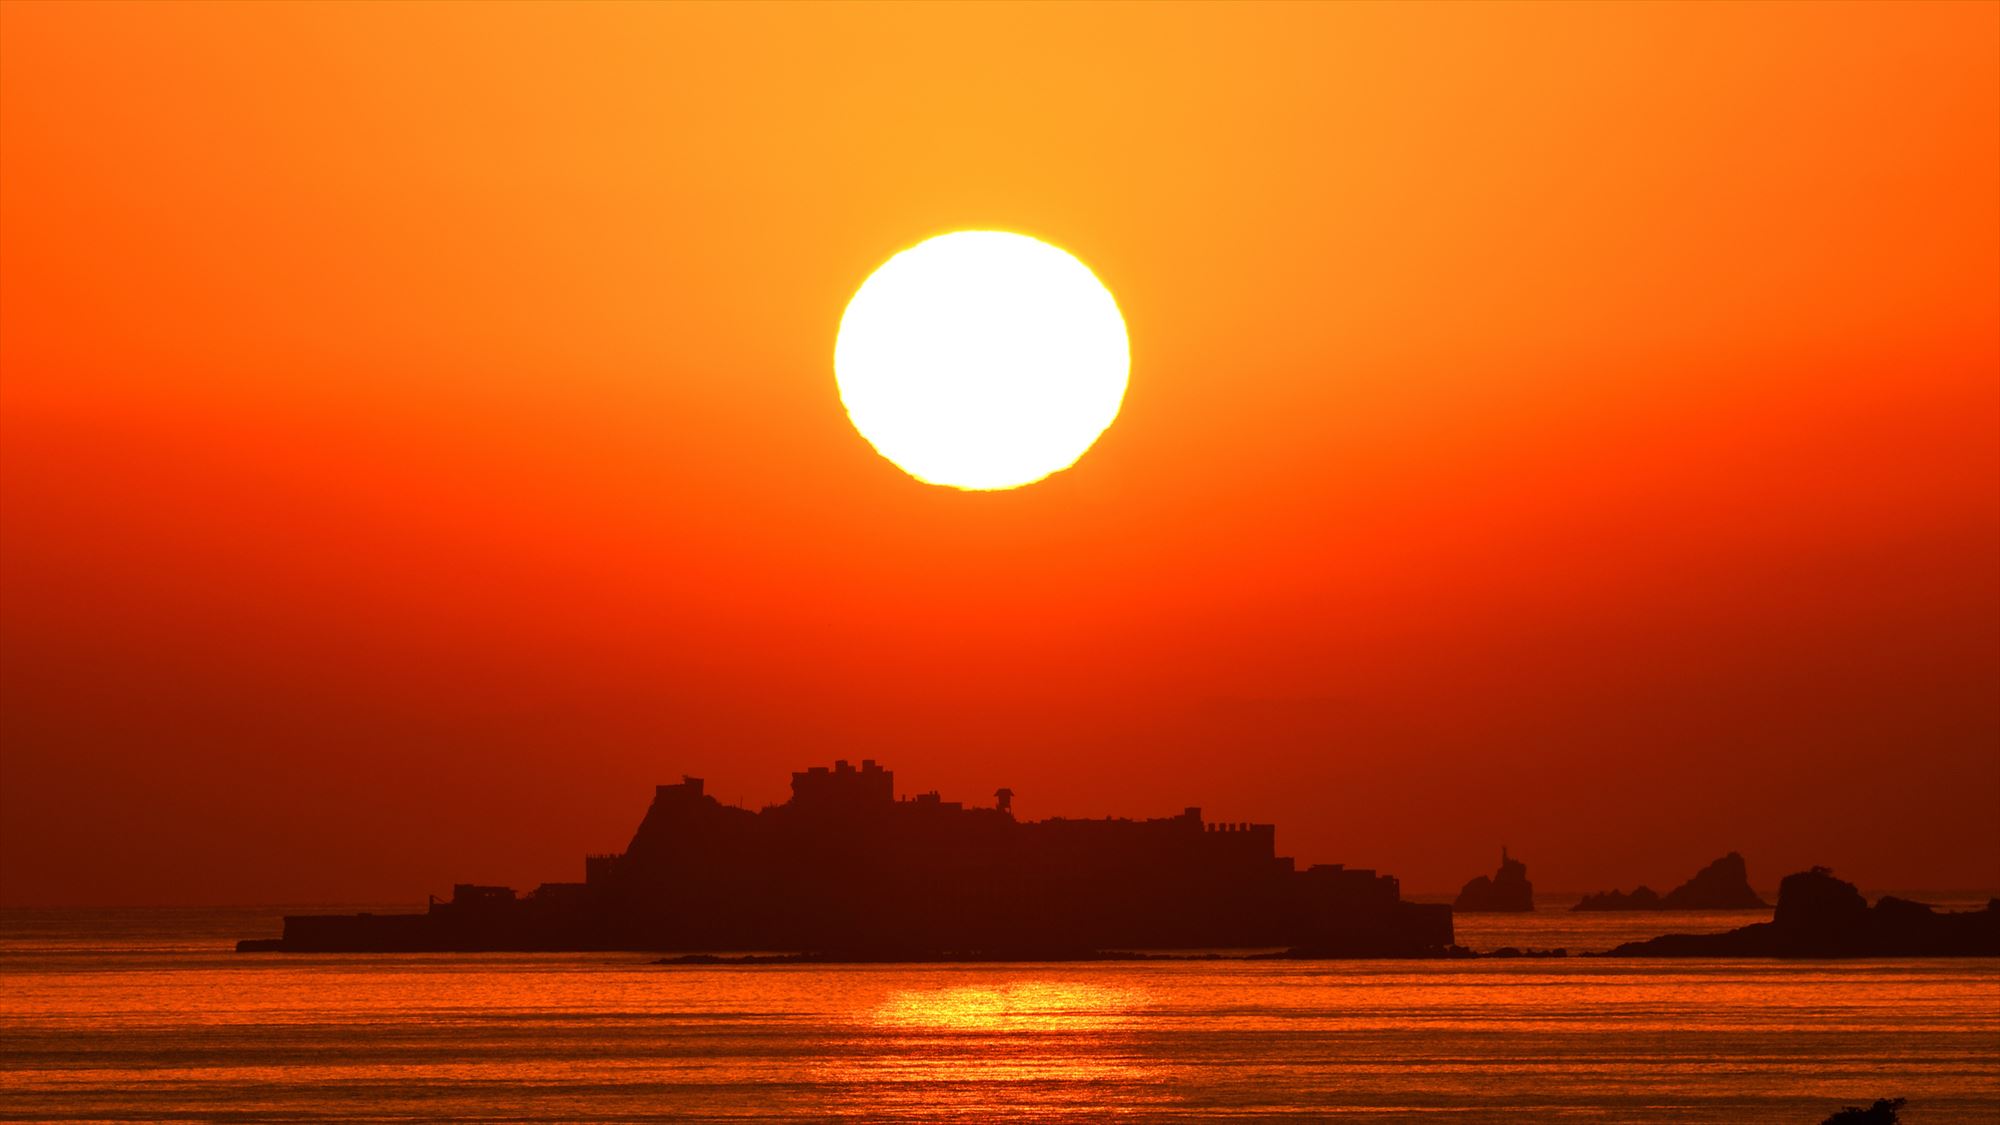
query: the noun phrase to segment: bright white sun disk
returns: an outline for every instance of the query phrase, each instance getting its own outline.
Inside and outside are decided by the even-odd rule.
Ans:
[[[1006,489],[1028,484],[1071,466],[1115,419],[1130,376],[1125,324],[1111,295],[1086,266],[1063,250],[1029,237],[998,231],[965,231],[935,237],[894,256],[868,278],[846,308],[835,346],[835,372],[841,398],[855,426],[883,456],[924,482],[972,490]]]

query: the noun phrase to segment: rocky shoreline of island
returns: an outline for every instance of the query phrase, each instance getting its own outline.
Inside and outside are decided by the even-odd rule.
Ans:
[[[1292,949],[1264,951],[1223,951],[1167,952],[1131,950],[1092,950],[1065,952],[1004,951],[897,954],[865,953],[687,953],[660,958],[650,963],[665,966],[756,966],[907,964],[1011,964],[1129,962],[1226,962],[1366,960],[1448,960],[1562,958],[1570,955],[1566,949],[1527,949],[1508,947],[1484,952],[1452,945],[1438,951],[1403,955],[1347,954],[1324,950]]]
[[[2000,957],[2000,897],[1973,911],[1949,911],[1895,896],[1881,896],[1871,905],[1858,888],[1821,866],[1784,877],[1772,920],[1715,933],[1669,934],[1574,956],[1618,958],[1685,958],[1808,959],[1949,957]],[[660,959],[653,964],[731,966],[945,963],[1312,961],[1383,957],[1331,948],[1294,947],[1280,950],[1167,952],[1135,950],[1031,949],[978,951],[814,952],[766,954],[684,954]],[[1399,959],[1547,959],[1573,956],[1568,950],[1507,947],[1478,952],[1456,944]]]
[[[1992,899],[1980,910],[1943,912],[1930,905],[1894,896],[1883,896],[1871,905],[1854,884],[1835,877],[1827,867],[1816,867],[1784,877],[1773,919],[1719,933],[1673,934],[1623,944],[1602,955],[1613,957],[1733,957],[1807,959],[1890,957],[2000,957],[2000,898]]]

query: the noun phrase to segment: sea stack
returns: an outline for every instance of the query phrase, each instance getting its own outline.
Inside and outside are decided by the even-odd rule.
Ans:
[[[1733,851],[1711,863],[1687,881],[1663,896],[1642,885],[1629,893],[1616,890],[1585,895],[1572,909],[1578,911],[1681,910],[1697,911],[1769,909],[1769,905],[1750,886],[1747,875],[1747,864],[1739,853]]]
[[[1466,883],[1453,904],[1455,911],[1471,913],[1488,912],[1528,912],[1534,910],[1532,885],[1527,878],[1525,863],[1512,859],[1503,845],[1500,866],[1493,877],[1479,876]]]

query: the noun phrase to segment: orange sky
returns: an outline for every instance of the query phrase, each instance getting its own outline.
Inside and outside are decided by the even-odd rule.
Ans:
[[[781,799],[789,770],[838,757],[883,759],[909,788],[977,801],[1007,783],[1023,815],[1169,814],[1197,802],[1218,819],[1276,820],[1281,852],[1392,870],[1413,890],[1454,888],[1510,846],[1547,890],[1672,883],[1735,847],[1760,885],[1814,861],[1875,887],[2000,886],[2000,5],[831,7],[13,4],[0,17],[0,902],[411,901],[454,882],[578,878],[582,852],[620,849],[658,781],[702,774],[723,798]],[[1122,417],[1075,469],[1018,493],[966,494],[919,485],[879,458],[844,420],[830,369],[835,328],[850,293],[892,251],[965,227],[1021,230],[1077,253],[1117,295],[1132,333],[1133,379]]]

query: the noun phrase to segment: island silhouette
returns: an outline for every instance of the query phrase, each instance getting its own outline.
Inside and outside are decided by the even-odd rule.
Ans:
[[[1823,866],[1784,877],[1773,920],[1720,933],[1675,934],[1619,945],[1608,956],[1667,957],[1782,957],[1795,958],[2000,956],[2000,899],[1992,899],[1979,911],[1940,912],[1930,905],[1883,895],[1872,907],[1854,885],[1838,878]]]
[[[1454,902],[1454,909],[1460,912],[1533,912],[1533,885],[1528,879],[1525,864],[1511,857],[1503,844],[1500,864],[1494,876],[1478,876],[1465,884]]]
[[[790,800],[757,811],[724,804],[707,794],[699,777],[661,786],[624,853],[587,856],[583,883],[546,883],[523,896],[506,887],[462,884],[418,914],[287,915],[281,938],[239,941],[241,951],[330,952],[477,951],[778,951],[857,960],[1082,958],[1129,950],[1282,949],[1295,956],[1398,957],[1443,955],[1454,951],[1451,907],[1404,902],[1395,877],[1336,864],[1301,867],[1276,853],[1274,825],[1207,822],[1197,806],[1170,817],[1020,820],[1012,812],[1012,790],[1001,788],[991,806],[969,807],[931,792],[899,800],[891,772],[868,759],[857,768],[845,761],[792,774]]]
[[[1758,896],[1748,881],[1746,860],[1738,853],[1733,851],[1711,863],[1685,882],[1662,896],[1643,884],[1630,893],[1615,890],[1588,894],[1572,907],[1574,911],[1706,910],[1769,909],[1770,905]]]

